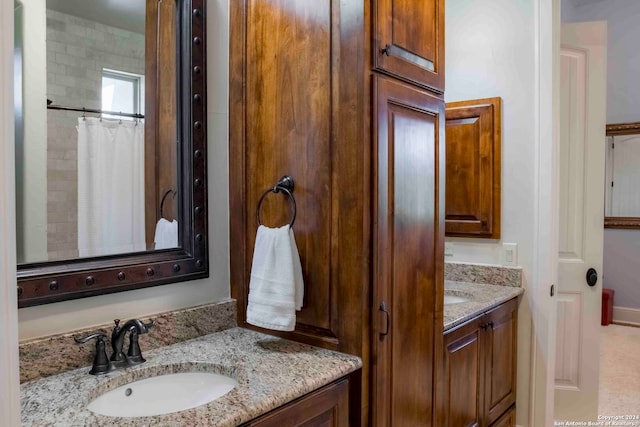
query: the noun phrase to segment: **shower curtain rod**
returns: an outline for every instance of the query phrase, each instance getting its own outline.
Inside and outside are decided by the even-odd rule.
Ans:
[[[72,111],[76,111],[86,113],[90,113],[105,114],[126,117],[130,117],[140,119],[144,119],[145,116],[143,114],[135,113],[128,113],[116,112],[96,109],[69,107],[57,105],[47,105],[47,109],[57,110]]]

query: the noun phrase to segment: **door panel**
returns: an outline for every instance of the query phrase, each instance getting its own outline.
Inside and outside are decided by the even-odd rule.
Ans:
[[[421,1],[405,0],[375,0],[374,5],[374,23],[375,27],[374,48],[374,63],[376,68],[400,78],[421,86],[427,87],[439,92],[444,92],[444,0],[425,0]]]
[[[598,399],[599,337],[602,283],[601,278],[592,288],[586,284],[586,272],[590,267],[602,272],[604,198],[605,126],[606,82],[606,22],[562,25],[560,116],[560,227],[558,284],[559,291],[558,304],[556,356],[555,419],[560,420],[595,420],[597,416]]]
[[[486,341],[484,345],[485,352],[485,385],[484,396],[485,418],[484,425],[489,425],[493,422],[508,408],[516,401],[517,330],[517,300],[512,300],[485,315]]]
[[[443,255],[442,168],[440,156],[443,151],[444,104],[441,100],[426,93],[384,78],[377,78],[374,82],[376,99],[375,124],[377,147],[375,166],[375,223],[374,312],[379,315],[380,327],[374,331],[375,349],[373,420],[379,426],[431,426],[433,411],[433,389],[436,346],[441,338],[442,323],[437,295],[441,295],[443,283],[442,269]],[[388,315],[380,310],[383,302]]]
[[[483,367],[481,330],[480,326],[483,316],[446,335],[445,340],[444,382],[445,382],[444,413],[443,425],[461,427],[472,427],[481,425],[482,409],[482,376],[484,371]]]

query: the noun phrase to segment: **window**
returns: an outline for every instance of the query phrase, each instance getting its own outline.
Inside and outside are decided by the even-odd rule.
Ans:
[[[144,114],[144,105],[143,101],[144,95],[144,76],[115,70],[103,69],[102,78],[102,111]],[[106,118],[113,118],[127,120],[134,120],[134,118],[108,114],[102,114]]]

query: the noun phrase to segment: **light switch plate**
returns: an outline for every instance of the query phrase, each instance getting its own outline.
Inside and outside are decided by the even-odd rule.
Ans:
[[[508,266],[518,266],[517,247],[517,243],[502,243],[502,251],[503,265]]]

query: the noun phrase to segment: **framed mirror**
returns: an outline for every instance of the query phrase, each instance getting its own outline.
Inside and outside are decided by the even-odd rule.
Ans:
[[[605,208],[605,215],[604,224],[605,228],[640,229],[640,122],[634,123],[608,124],[606,128]]]
[[[48,0],[37,2],[15,0],[16,43],[14,56],[16,129],[16,221],[18,272],[18,306],[23,307],[208,277],[205,27],[205,0],[116,0]]]

